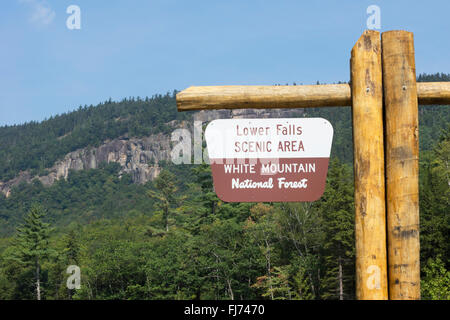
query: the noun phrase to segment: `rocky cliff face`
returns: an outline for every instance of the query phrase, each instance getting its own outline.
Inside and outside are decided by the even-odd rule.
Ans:
[[[105,163],[115,162],[121,164],[121,169],[120,173],[129,173],[135,183],[144,183],[155,178],[159,174],[160,168],[158,164],[161,160],[166,160],[170,158],[170,136],[159,134],[140,139],[134,138],[129,139],[125,138],[107,141],[102,145],[96,148],[86,148],[74,151],[68,154],[61,160],[55,163],[55,165],[48,169],[49,174],[41,177],[36,176],[32,177],[28,171],[22,172],[15,178],[6,182],[0,182],[0,190],[7,196],[9,195],[11,188],[23,182],[30,182],[34,179],[38,179],[46,186],[52,185],[57,179],[63,178],[67,178],[69,174],[69,170],[81,170],[94,169],[98,168],[101,163]]]
[[[43,185],[48,186],[52,185],[55,181],[61,178],[67,179],[70,170],[81,170],[94,169],[98,168],[101,163],[105,163],[115,162],[121,165],[120,174],[129,173],[135,183],[143,184],[157,177],[160,171],[159,161],[171,161],[171,135],[157,134],[142,138],[120,138],[108,141],[98,147],[90,147],[74,151],[66,155],[62,160],[58,161],[50,168],[48,168],[48,174],[40,177],[31,175],[29,171],[21,172],[18,176],[11,180],[4,182],[0,182],[0,191],[9,196],[12,188],[23,182],[29,183],[35,179],[39,179]],[[279,109],[269,110],[265,109],[261,110],[253,109],[236,109],[234,110],[224,110],[202,111],[196,113],[193,118],[197,121],[210,121],[216,119],[241,118],[261,118],[288,117],[299,116],[303,113],[302,109]],[[192,123],[179,123],[173,120],[169,125],[174,129],[182,127],[192,129]]]

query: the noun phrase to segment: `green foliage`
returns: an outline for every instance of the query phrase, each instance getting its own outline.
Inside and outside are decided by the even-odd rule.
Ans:
[[[163,169],[157,179],[144,185],[133,184],[129,175],[119,176],[120,165],[116,164],[103,164],[97,169],[69,172],[69,176],[46,188],[38,181],[14,188],[8,198],[0,194],[0,299],[35,299],[36,277],[35,259],[39,260],[39,276],[43,299],[355,299],[354,203],[353,198],[351,109],[347,108],[305,109],[304,117],[324,117],[333,124],[335,133],[325,192],[321,199],[313,203],[225,203],[218,199],[213,189],[210,165],[173,165],[159,162]],[[174,95],[165,95],[143,100],[134,98],[117,102],[108,101],[96,107],[88,107],[41,122],[1,128],[0,180],[11,178],[21,170],[31,170],[40,175],[57,159],[78,148],[97,145],[110,138],[147,135],[168,130],[167,123],[172,120],[189,119],[189,114],[176,112]],[[420,106],[420,205],[422,293],[424,299],[449,299],[449,195],[450,115],[446,107]],[[78,265],[81,269],[81,290],[69,290],[66,286],[68,265]],[[448,75],[420,75],[419,81],[448,81]],[[56,229],[49,233],[49,223]]]
[[[21,125],[17,125],[0,127],[0,145],[2,149],[0,156],[0,181],[7,181],[17,175],[20,171],[31,170],[32,174],[43,175],[46,168],[50,168],[56,161],[63,158],[67,153],[90,146],[98,146],[106,140],[121,137],[140,137],[158,133],[169,133],[171,130],[167,123],[173,120],[185,120],[191,118],[191,113],[177,113],[175,98],[176,90],[172,94],[160,95],[155,95],[151,98],[134,98],[124,99],[119,102],[106,101],[96,106],[81,106],[75,111],[55,116],[40,123],[36,122],[31,122]]]
[[[212,191],[211,176],[205,166],[198,166],[191,172],[202,173],[191,175],[189,170],[173,167],[163,169],[161,179],[143,186],[136,186],[113,179],[114,170],[105,168],[90,172],[91,179],[87,186],[82,187],[83,175],[87,172],[72,172],[67,182],[59,185],[59,191],[70,194],[65,188],[76,180],[88,200],[97,189],[89,189],[91,184],[98,184],[103,191],[107,181],[112,181],[111,190],[103,194],[112,203],[100,210],[96,216],[82,223],[76,220],[62,226],[57,215],[49,215],[59,226],[49,239],[48,246],[54,253],[42,262],[42,286],[44,299],[302,299],[339,299],[341,282],[344,299],[354,299],[353,187],[351,171],[348,166],[336,160],[331,160],[324,197],[314,203],[244,203],[224,203],[216,198],[204,198]],[[0,298],[33,299],[33,272],[18,260],[11,259],[15,250],[12,245],[14,237],[0,240]],[[82,282],[80,290],[68,290],[65,286],[68,275],[64,271],[71,263],[81,266]],[[445,282],[433,283],[434,276],[425,276],[424,297],[430,298],[447,288]],[[134,194],[136,206],[118,208],[126,212],[121,215],[112,215],[107,212],[121,206],[123,199],[121,192]],[[166,203],[173,211],[171,226],[167,232],[162,219],[162,209]],[[66,203],[77,214],[78,195],[74,188],[73,200]],[[177,170],[184,171],[183,183],[176,182]],[[139,205],[137,190],[142,194],[142,201],[146,206]],[[426,274],[437,274],[435,269],[423,269]],[[35,194],[40,195],[40,186],[34,186]],[[339,264],[342,270],[342,282],[339,281]],[[183,203],[171,200],[184,197]],[[210,200],[216,202],[213,212]],[[148,193],[160,196],[152,199]]]
[[[282,300],[291,299],[291,295],[289,283],[289,276],[288,271],[286,267],[274,267],[270,276],[265,275],[257,278],[257,282],[252,287],[263,289],[262,297],[271,297],[272,300]]]
[[[179,204],[180,199],[176,197],[176,193],[178,189],[176,185],[176,181],[175,177],[172,173],[167,170],[162,170],[158,177],[154,181],[154,185],[157,190],[148,190],[148,196],[156,200],[156,206],[162,211],[163,219],[164,224],[166,231],[169,231],[169,220],[171,215],[174,211],[174,206]]]
[[[317,204],[323,217],[325,233],[328,235],[324,244],[323,251],[327,267],[323,280],[323,297],[333,299],[352,299],[354,290],[355,251],[354,242],[354,221],[353,182],[351,170],[348,166],[341,164],[337,159],[331,161],[327,179],[327,187],[323,197]]]
[[[45,212],[42,206],[38,204],[33,204],[24,220],[24,224],[17,229],[17,237],[16,252],[18,260],[21,263],[27,265],[34,265],[36,261],[40,261],[48,256],[48,242],[50,229],[49,224],[44,222],[43,219],[45,215]]]
[[[425,276],[421,281],[421,291],[422,299],[427,300],[450,300],[450,272],[445,267],[445,263],[438,257],[435,259],[429,259],[426,265],[423,269]]]
[[[171,130],[168,123],[173,120],[192,120],[192,112],[177,112],[175,99],[176,91],[171,94],[161,95],[157,94],[150,98],[141,99],[132,97],[118,102],[109,100],[94,106],[81,106],[75,111],[55,116],[39,123],[33,122],[17,125],[0,127],[0,145],[2,149],[0,156],[0,181],[6,181],[13,178],[21,171],[30,170],[33,175],[45,175],[46,169],[51,167],[56,161],[63,158],[67,153],[91,146],[98,146],[106,140],[121,137],[140,137],[158,133],[169,133]],[[304,110],[303,117],[322,117],[328,119],[333,125],[335,134],[332,149],[332,155],[337,157],[347,164],[352,162],[352,121],[350,108],[309,108]],[[420,137],[420,150],[429,150],[439,136],[440,132],[450,121],[450,115],[444,106],[427,106],[419,107]],[[418,81],[449,81],[450,75],[440,74],[431,75],[423,74],[418,76]]]
[[[433,258],[438,255],[444,257],[448,257],[450,250],[450,147],[450,125],[444,133],[443,132],[439,142],[435,146],[432,151],[424,153],[420,155],[420,221],[421,231],[420,235],[421,247],[421,263],[425,264],[429,258]],[[446,262],[447,268],[449,267],[448,260]]]
[[[49,245],[50,229],[49,224],[44,222],[45,214],[45,209],[40,205],[35,203],[31,207],[21,226],[17,228],[17,233],[13,247],[13,251],[6,255],[5,262],[14,264],[18,269],[14,271],[6,267],[6,273],[16,279],[15,286],[11,286],[6,290],[11,290],[12,297],[18,297],[32,299],[31,292],[35,292],[36,299],[40,300],[42,292],[41,281],[45,282],[46,272],[42,272],[41,267],[44,260],[48,259],[53,250]],[[28,295],[23,296],[21,291],[25,291]]]
[[[23,184],[14,189],[8,198],[0,197],[0,234],[12,234],[17,226],[23,218],[33,202],[45,204],[47,210],[48,221],[52,222],[55,227],[64,227],[74,223],[88,223],[101,218],[109,218],[122,216],[133,209],[144,213],[152,212],[153,202],[146,194],[150,186],[133,184],[129,175],[124,175],[120,178],[118,177],[119,163],[110,163],[98,169],[94,169],[78,171],[71,171],[67,180],[61,179],[49,187],[44,187],[39,181],[32,184]]]

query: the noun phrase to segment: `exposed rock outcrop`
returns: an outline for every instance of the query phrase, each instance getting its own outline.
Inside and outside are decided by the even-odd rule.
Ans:
[[[0,191],[9,196],[12,188],[23,182],[29,183],[35,179],[39,179],[43,185],[48,186],[52,185],[55,181],[61,178],[67,179],[70,170],[81,170],[94,169],[98,168],[101,163],[105,163],[115,162],[120,164],[121,168],[120,173],[129,173],[135,183],[143,184],[157,177],[160,171],[160,166],[157,164],[162,161],[170,161],[171,157],[171,149],[170,134],[161,134],[163,133],[141,138],[120,138],[107,141],[98,147],[90,147],[77,150],[66,155],[62,160],[58,161],[50,168],[48,168],[48,174],[40,177],[31,175],[29,171],[24,171],[18,174],[14,179],[4,182],[0,182]],[[303,113],[302,109],[236,109],[232,110],[223,110],[201,111],[197,112],[194,116],[194,120],[206,122],[216,119],[239,118],[259,118],[288,117],[299,116]],[[180,123],[174,120],[167,124],[175,129],[181,127],[192,129],[193,123]]]

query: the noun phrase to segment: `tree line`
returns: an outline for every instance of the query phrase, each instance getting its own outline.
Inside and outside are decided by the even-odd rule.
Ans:
[[[169,122],[173,120],[191,120],[193,112],[177,112],[175,95],[177,91],[163,95],[157,94],[147,98],[131,97],[115,102],[110,99],[95,106],[81,106],[76,110],[51,117],[41,122],[34,121],[18,125],[0,127],[0,145],[2,149],[0,153],[0,181],[6,181],[12,179],[21,171],[30,170],[32,175],[47,175],[46,169],[52,167],[56,161],[61,159],[67,154],[81,148],[98,146],[108,139],[114,139],[120,137],[141,137],[159,133],[170,133]],[[305,117],[323,117],[331,122],[335,130],[336,138],[333,144],[333,154],[337,156],[344,162],[348,163],[352,162],[351,125],[351,108],[309,108],[304,110]],[[442,106],[426,106],[419,107],[420,137],[420,145],[422,150],[428,150],[439,137],[439,133],[450,120],[450,113]],[[450,81],[450,75],[439,73],[431,75],[424,74],[418,75],[418,81]]]
[[[53,192],[67,192],[69,188],[74,201],[67,202],[67,214],[76,214],[95,209],[96,193],[102,190],[104,199],[113,203],[98,210],[99,216],[83,221],[74,218],[66,225],[56,216],[64,212],[47,208],[51,195],[37,191],[30,208],[15,232],[0,241],[0,299],[275,299],[355,299],[355,261],[354,228],[353,177],[351,166],[334,158],[330,163],[325,193],[319,201],[311,203],[225,203],[217,198],[213,190],[210,167],[206,165],[167,165],[157,179],[137,189],[127,190],[133,183],[118,179],[114,167],[71,173],[67,183],[59,185]],[[423,299],[450,299],[448,262],[449,250],[449,187],[450,127],[430,151],[422,152],[420,164],[421,258]],[[67,289],[67,268],[70,264],[81,267],[81,289]],[[112,210],[124,197],[131,201],[119,216],[103,216],[99,212]],[[93,200],[91,207],[80,207],[80,194]],[[80,190],[72,189],[74,184],[88,185]],[[27,186],[33,188],[51,191],[52,187]],[[84,174],[89,174],[90,179],[82,180]],[[139,201],[150,206],[140,206]]]
[[[325,193],[320,200],[312,203],[223,203],[214,193],[209,165],[175,165],[160,163],[162,170],[158,178],[143,185],[133,184],[130,174],[119,175],[120,165],[116,163],[103,164],[97,169],[70,172],[67,179],[61,179],[49,187],[45,187],[37,180],[13,188],[8,199],[0,193],[0,299],[305,299],[355,299],[355,267],[351,108],[315,108],[304,110],[303,117],[324,117],[333,124],[335,134]],[[174,93],[147,98],[131,98],[118,102],[106,101],[96,106],[80,107],[77,111],[53,117],[42,122],[0,128],[0,181],[6,181],[22,170],[30,170],[36,174],[45,174],[45,169],[69,152],[121,136],[143,136],[160,132],[169,133],[168,121],[190,119],[193,113],[177,113]],[[450,205],[450,114],[445,106],[419,106],[420,158],[420,226],[422,299],[450,299],[449,247]],[[81,268],[81,288],[77,290],[67,288],[67,268],[72,264]],[[450,81],[449,74],[419,75],[418,81]]]

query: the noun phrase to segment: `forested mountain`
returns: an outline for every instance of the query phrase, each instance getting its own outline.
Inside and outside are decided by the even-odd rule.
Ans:
[[[0,181],[6,181],[13,178],[21,171],[30,169],[36,174],[43,174],[46,168],[50,167],[59,159],[70,152],[90,146],[98,146],[108,139],[113,139],[121,136],[136,137],[148,136],[155,133],[170,133],[168,123],[173,120],[190,119],[192,113],[188,112],[181,113],[177,112],[175,101],[176,90],[172,94],[156,95],[150,98],[126,98],[119,102],[106,101],[96,106],[81,106],[75,111],[56,116],[41,122],[31,122],[21,125],[0,127],[0,145],[2,149],[0,153]]]
[[[177,91],[163,95],[155,95],[150,98],[126,98],[119,102],[107,101],[96,106],[81,106],[75,111],[55,116],[41,122],[31,122],[20,125],[0,127],[0,181],[7,181],[16,176],[20,171],[31,170],[33,174],[44,174],[46,169],[51,167],[58,159],[75,150],[88,147],[98,146],[108,139],[114,139],[122,136],[133,137],[149,136],[156,133],[169,133],[171,129],[168,123],[173,120],[191,120],[193,112],[177,112],[175,97]],[[350,142],[351,130],[351,112],[349,108],[315,108],[305,109],[307,117],[323,116],[333,123],[338,140],[333,143],[334,153],[346,162],[351,161]],[[426,106],[420,108],[420,138],[421,150],[429,150],[432,144],[439,136],[441,131],[450,120],[449,112],[442,106]],[[423,74],[418,76],[418,81],[450,81],[450,75],[442,74],[429,75]]]
[[[60,179],[48,187],[37,180],[14,187],[8,197],[0,193],[0,299],[35,299],[37,278],[41,299],[355,299],[355,263],[351,109],[346,107],[303,109],[297,116],[327,118],[334,126],[333,146],[325,193],[320,200],[312,203],[224,203],[217,198],[213,189],[209,165],[176,165],[163,161],[157,163],[161,172],[155,180],[137,185],[130,174],[121,172],[121,163],[103,163],[94,169],[74,171],[70,169],[67,179]],[[142,99],[130,98],[118,102],[108,101],[97,106],[81,107],[76,111],[56,116],[42,122],[0,128],[0,181],[5,182],[28,170],[39,176],[69,153],[84,148],[101,146],[108,140],[120,138],[142,138],[161,133],[170,136],[172,120],[193,120],[193,113],[178,113],[174,93]],[[450,299],[449,269],[450,231],[450,111],[448,106],[422,106],[420,110],[420,191],[422,298],[427,299]],[[81,288],[77,290],[66,287],[68,265],[78,265],[81,269]],[[450,75],[419,75],[418,81],[450,81]],[[32,233],[38,234],[40,250],[35,249]],[[36,278],[36,260],[40,271]]]

